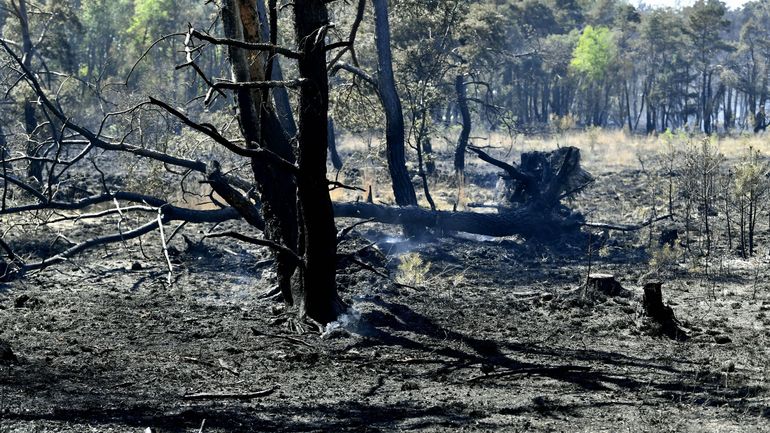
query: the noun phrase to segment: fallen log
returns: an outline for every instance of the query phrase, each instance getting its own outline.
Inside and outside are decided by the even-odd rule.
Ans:
[[[518,236],[548,239],[562,236],[568,232],[577,232],[584,222],[581,214],[572,212],[565,208],[552,212],[546,213],[527,207],[496,213],[481,213],[457,211],[436,211],[415,207],[394,207],[361,202],[354,203],[334,203],[335,217],[345,217],[369,219],[380,223],[402,225],[410,224],[447,231],[457,231],[497,237],[520,235]]]
[[[246,392],[242,393],[238,392],[207,392],[188,394],[182,395],[182,399],[187,400],[223,400],[221,399],[249,400],[262,397],[265,397],[271,394],[280,387],[276,385],[273,387],[252,392]]]
[[[498,213],[479,213],[463,211],[435,211],[414,207],[392,207],[360,202],[352,203],[334,203],[334,216],[372,219],[380,223],[433,228],[445,231],[456,231],[497,237],[518,235],[526,238],[555,239],[566,235],[579,233],[581,226],[585,224],[584,217],[561,204],[562,200],[583,190],[594,179],[580,165],[580,150],[573,147],[560,148],[550,152],[529,152],[522,155],[520,165],[511,164],[495,159],[478,148],[468,147],[481,159],[503,170],[500,175],[505,181],[505,194],[497,207]]]

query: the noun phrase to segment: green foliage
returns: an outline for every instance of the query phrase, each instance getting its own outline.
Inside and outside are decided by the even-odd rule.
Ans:
[[[660,276],[667,271],[670,272],[676,269],[684,256],[684,252],[680,247],[667,245],[653,247],[649,251],[649,255],[648,266],[651,273]]]
[[[731,45],[725,42],[722,37],[722,33],[729,26],[730,22],[724,18],[727,11],[725,4],[718,0],[697,0],[689,11],[686,33],[691,40],[696,56],[702,62],[709,62],[713,57],[715,50],[727,50],[731,49]]]
[[[134,14],[130,25],[126,32],[138,40],[145,42],[147,35],[157,36],[169,27],[169,19],[172,15],[174,6],[174,0],[134,0]]]
[[[584,76],[593,81],[600,81],[605,77],[614,58],[615,54],[615,45],[611,31],[605,27],[594,27],[588,24],[583,31],[574,50],[570,66],[573,72]]]

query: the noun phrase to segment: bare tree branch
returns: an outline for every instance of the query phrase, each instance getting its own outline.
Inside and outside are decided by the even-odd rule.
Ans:
[[[281,87],[286,88],[297,88],[305,84],[308,80],[304,79],[294,79],[296,80],[275,81],[271,80],[263,81],[246,81],[244,82],[218,81],[212,84],[215,89],[241,89],[245,88],[268,89]]]
[[[195,37],[210,43],[213,45],[223,45],[232,46],[248,50],[263,51],[267,51],[277,53],[289,58],[298,59],[303,53],[295,51],[286,48],[267,43],[253,43],[227,38],[218,38],[191,28],[190,33]]]
[[[648,226],[656,222],[667,219],[672,218],[673,215],[669,214],[655,218],[652,218],[644,222],[638,224],[630,225],[615,224],[603,223],[598,223],[586,222],[581,225],[583,226],[593,228],[609,230],[621,231],[625,232],[630,231],[636,231]]]
[[[227,231],[223,232],[218,232],[206,234],[203,238],[214,238],[229,237],[248,243],[261,246],[265,246],[284,253],[290,256],[296,261],[296,264],[302,266],[304,263],[301,257],[300,257],[293,251],[291,249],[270,240],[252,237],[233,231]]]
[[[186,125],[193,129],[206,135],[237,155],[249,157],[257,157],[266,156],[279,167],[283,168],[295,174],[299,171],[298,167],[275,153],[263,147],[255,148],[245,148],[237,145],[223,136],[211,125],[194,122],[185,115],[164,102],[151,97],[149,97],[150,103],[157,105],[176,117]]]
[[[379,86],[377,80],[373,77],[360,68],[343,62],[338,62],[330,69],[330,75],[334,75],[340,70],[344,70],[351,73],[356,76],[362,79],[366,82],[379,94]]]

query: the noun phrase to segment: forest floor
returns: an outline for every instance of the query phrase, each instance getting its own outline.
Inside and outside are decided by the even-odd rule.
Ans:
[[[449,234],[423,240],[403,240],[392,226],[363,225],[341,249],[354,252],[372,241],[378,247],[361,258],[406,285],[399,285],[354,265],[340,265],[338,280],[342,296],[351,308],[322,334],[293,334],[286,329],[286,314],[280,303],[260,297],[273,286],[268,251],[232,242],[185,243],[179,235],[172,244],[173,282],[168,285],[166,264],[155,239],[131,245],[117,244],[86,253],[67,263],[0,286],[0,339],[9,343],[18,360],[0,368],[0,432],[146,432],[330,432],[443,431],[568,432],[770,432],[770,285],[763,260],[745,261],[726,254],[719,262],[719,272],[707,273],[684,260],[670,259],[662,273],[664,302],[670,304],[691,338],[684,342],[656,336],[642,315],[640,281],[649,274],[651,250],[644,241],[645,232],[611,236],[593,252],[582,237],[553,244]],[[604,170],[593,168],[598,183],[573,204],[594,219],[614,222],[631,217],[646,195],[644,176],[637,169]],[[614,274],[628,292],[627,296],[602,296],[580,289],[590,266],[592,271]],[[114,229],[79,223],[79,237]],[[489,190],[495,179],[483,176],[468,181]],[[42,247],[24,239],[10,239],[30,252]],[[202,228],[186,228],[191,237]]]

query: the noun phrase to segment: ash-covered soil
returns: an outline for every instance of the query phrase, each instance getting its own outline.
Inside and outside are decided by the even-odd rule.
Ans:
[[[555,245],[447,234],[417,241],[404,241],[393,228],[364,224],[341,249],[348,253],[376,240],[377,251],[360,251],[361,259],[404,284],[400,285],[349,262],[340,264],[339,289],[351,310],[322,334],[288,332],[288,315],[279,302],[261,297],[273,284],[268,251],[228,241],[187,244],[180,235],[173,241],[171,285],[157,237],[147,236],[142,243],[117,244],[86,253],[67,263],[0,286],[0,338],[9,344],[17,359],[0,365],[0,431],[125,432],[163,431],[174,432],[386,432],[390,431],[623,432],[770,432],[770,286],[757,270],[761,263],[726,258],[719,274],[707,274],[675,263],[662,273],[664,301],[671,305],[690,338],[681,342],[658,336],[642,315],[640,283],[650,275],[644,232],[603,237],[569,239]],[[612,223],[633,215],[633,199],[644,200],[644,186],[636,188],[639,173],[625,171],[600,175],[600,182],[575,205],[597,220],[611,218]],[[580,288],[590,270],[614,274],[630,296],[605,296]],[[416,257],[421,261],[414,268],[403,265]],[[91,225],[87,231],[115,229]],[[194,238],[195,226],[184,229]]]

